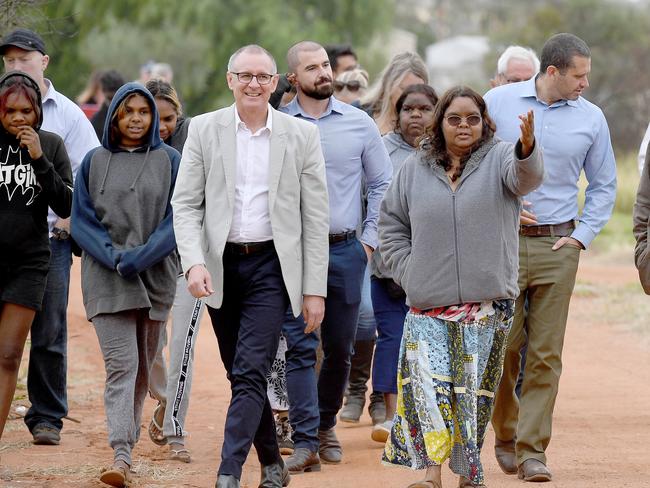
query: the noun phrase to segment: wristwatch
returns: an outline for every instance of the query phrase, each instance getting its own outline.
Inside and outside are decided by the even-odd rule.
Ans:
[[[52,231],[53,235],[53,236],[56,240],[60,240],[60,241],[69,239],[70,235],[68,231],[60,228],[54,227]]]

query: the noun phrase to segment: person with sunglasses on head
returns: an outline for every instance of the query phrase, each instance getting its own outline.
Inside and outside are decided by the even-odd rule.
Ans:
[[[347,103],[360,108],[360,98],[364,95],[368,85],[368,73],[364,70],[356,67],[355,69],[343,72],[337,77],[333,83],[335,97],[342,102]]]
[[[404,289],[408,307],[400,349],[397,379],[397,409],[383,455],[383,463],[426,470],[425,478],[408,488],[442,488],[441,464],[450,458],[450,469],[460,477],[460,488],[484,486],[484,472],[480,460],[480,452],[491,414],[493,397],[501,375],[504,351],[517,297],[517,248],[521,197],[541,184],[544,172],[542,158],[534,136],[534,118],[532,112],[519,116],[520,137],[516,144],[499,141],[494,135],[495,127],[480,95],[468,87],[458,86],[446,92],[436,106],[433,122],[419,151],[404,162],[382,202],[379,223],[380,252],[396,283]]]

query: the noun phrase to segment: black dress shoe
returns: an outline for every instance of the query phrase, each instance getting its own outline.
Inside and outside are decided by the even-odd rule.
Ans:
[[[318,430],[319,442],[319,456],[322,461],[329,464],[337,464],[341,462],[342,456],[342,447],[336,436],[334,427],[329,430]]]
[[[214,488],[240,488],[240,483],[238,479],[234,476],[230,475],[218,475],[217,481]]]
[[[303,448],[299,447],[294,449],[294,453],[286,459],[285,464],[289,472],[294,474],[306,472],[319,471],[321,470],[320,458],[317,452],[310,451],[308,448]]]
[[[261,480],[258,488],[280,488],[288,486],[291,478],[287,467],[281,459],[279,462],[265,466],[261,466]]]

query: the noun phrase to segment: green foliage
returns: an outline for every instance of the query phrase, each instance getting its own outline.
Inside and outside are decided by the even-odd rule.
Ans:
[[[273,2],[266,0],[249,0],[245,2],[230,0],[195,0],[188,2],[173,0],[62,0],[46,4],[45,11],[50,26],[56,26],[46,40],[53,47],[48,75],[69,95],[79,92],[93,69],[117,69],[128,79],[137,79],[139,66],[150,59],[171,64],[175,71],[174,83],[183,97],[186,113],[193,114],[210,110],[232,102],[224,79],[228,58],[237,48],[250,43],[261,44],[275,56],[281,71],[286,68],[285,53],[293,43],[308,38],[323,43],[349,42],[361,50],[375,35],[386,31],[392,20],[393,0],[333,0],[326,2],[312,0]]]

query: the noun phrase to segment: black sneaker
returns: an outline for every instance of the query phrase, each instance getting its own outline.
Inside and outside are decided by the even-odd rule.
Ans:
[[[294,451],[294,444],[291,437],[292,431],[288,417],[279,415],[276,414],[276,432],[277,440],[280,452],[283,455],[291,455]]]
[[[33,444],[38,445],[60,445],[60,437],[59,430],[51,426],[44,424],[39,424],[33,428],[32,432],[33,438]]]

